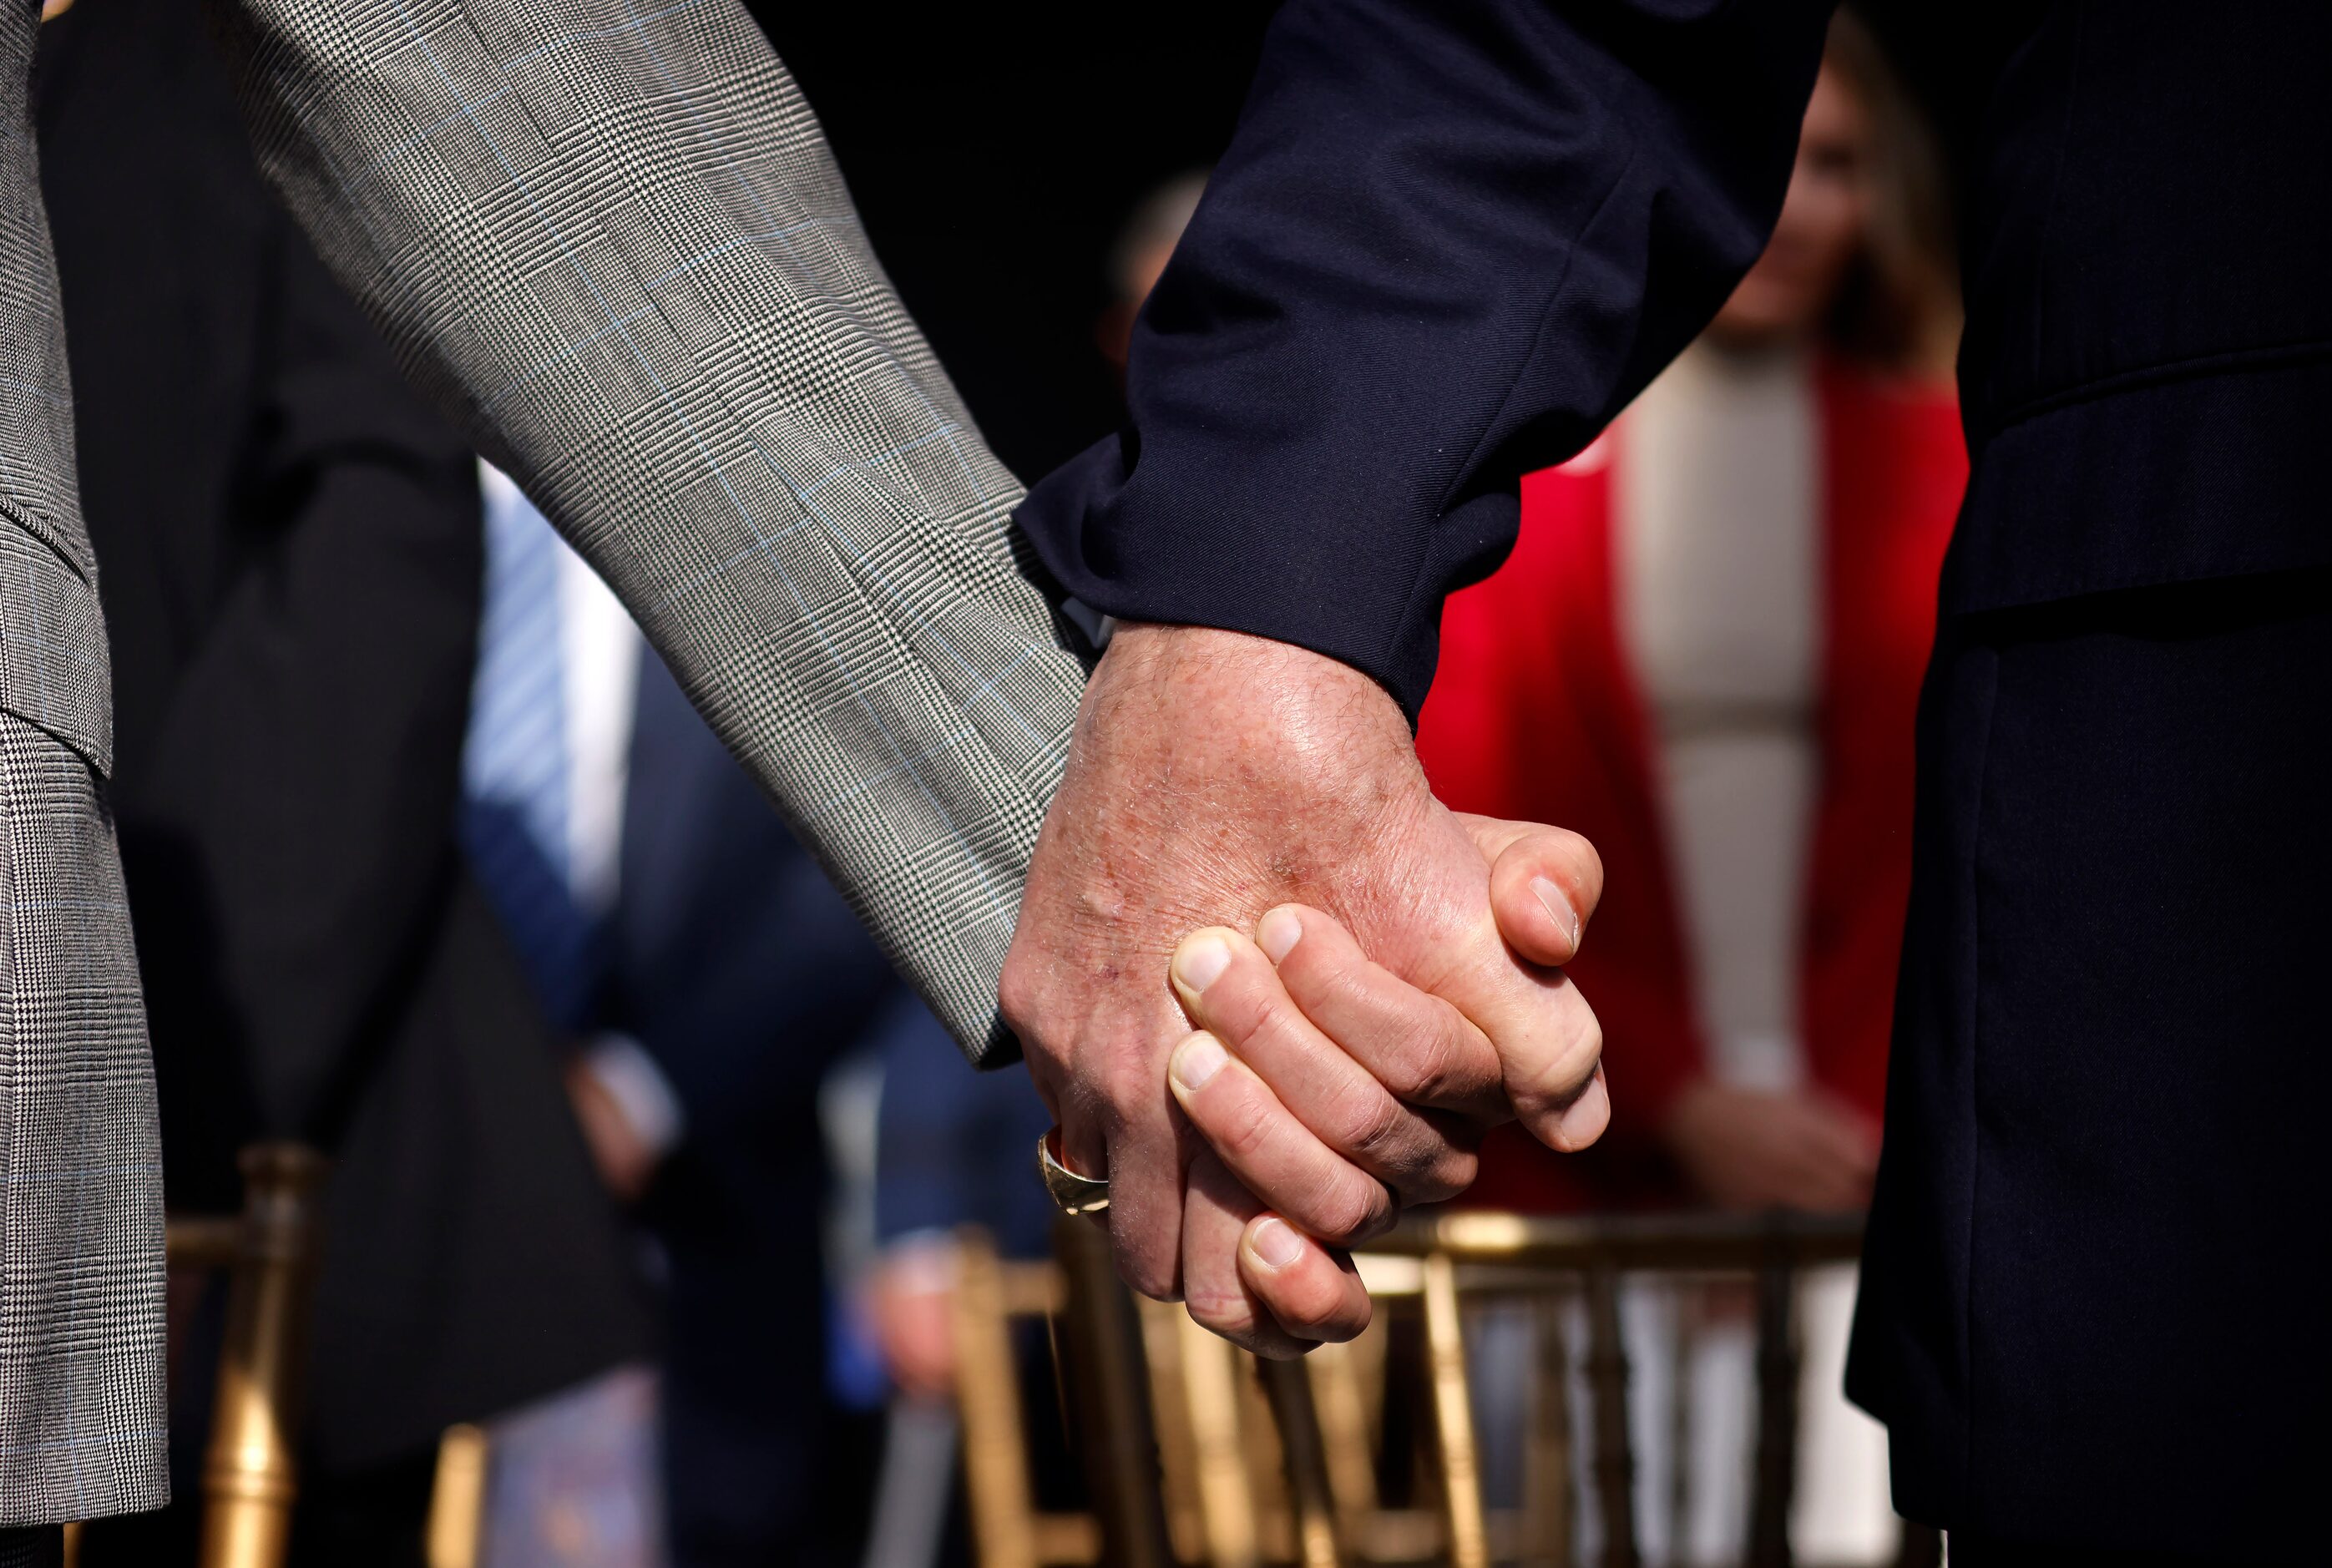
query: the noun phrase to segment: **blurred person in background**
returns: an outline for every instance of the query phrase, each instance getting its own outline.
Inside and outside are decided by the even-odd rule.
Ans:
[[[464,841],[563,1042],[566,1079],[607,1188],[635,1209],[657,1256],[663,1329],[652,1410],[613,1402],[612,1391],[581,1388],[528,1415],[528,1453],[495,1477],[492,1563],[670,1562],[679,1568],[847,1560],[863,1521],[871,1466],[828,1394],[829,1304],[820,1221],[830,1182],[818,1095],[830,1065],[900,1033],[946,1042],[946,1032],[898,979],[819,868],[703,721],[604,583],[507,478],[486,471],[486,607],[464,775]],[[660,1498],[661,1529],[645,1508],[609,1514],[607,1470],[594,1460],[612,1423],[648,1415],[628,1485]],[[558,1554],[592,1520],[607,1531],[588,1558]],[[943,1053],[950,1089],[974,1080],[951,1043]]]
[[[865,1314],[893,1388],[881,1484],[874,1503],[868,1568],[910,1568],[963,1558],[965,1541],[956,1510],[959,1434],[952,1407],[957,1372],[954,1306],[960,1230],[976,1226],[1008,1259],[1048,1257],[1056,1209],[1028,1177],[1036,1144],[1051,1121],[1021,1067],[975,1074],[946,1035],[927,1020],[888,1031],[882,1054],[882,1083],[877,1110],[874,1218],[877,1251],[863,1293]],[[1025,1346],[1020,1363],[1032,1442],[1041,1460],[1035,1472],[1047,1506],[1056,1506],[1051,1485],[1075,1468],[1048,1412],[1059,1408],[1042,1343]]]
[[[417,1564],[439,1435],[645,1353],[650,1328],[620,1216],[601,1192],[561,1086],[550,1029],[455,842],[459,765],[481,592],[478,497],[467,449],[406,386],[387,351],[261,183],[197,9],[168,0],[103,0],[44,28],[38,107],[46,190],[68,319],[82,497],[98,560],[114,673],[117,763],[111,788],[159,1083],[167,1198],[178,1210],[226,1211],[240,1202],[235,1152],[256,1137],[299,1137],[329,1153],[294,1561],[339,1568]],[[198,1310],[176,1359],[171,1393],[177,1506],[91,1528],[84,1564],[190,1563],[215,1323]]]
[[[1106,272],[1113,293],[1095,321],[1094,341],[1123,387],[1134,321],[1142,306],[1164,270],[1204,191],[1205,171],[1194,170],[1168,180],[1148,193],[1136,206],[1109,249]]]
[[[1037,1142],[1051,1123],[1020,1067],[975,1074],[941,1030],[903,1027],[887,1032],[878,1115],[874,1229],[881,1253],[866,1295],[879,1344],[896,1389],[912,1400],[932,1401],[951,1393],[955,1368],[949,1314],[954,1232],[966,1225],[981,1228],[1006,1257],[1049,1257],[1054,1206],[1027,1181]]]
[[[1932,632],[1936,578],[1966,473],[1948,369],[1956,324],[1939,172],[1924,130],[1865,28],[1843,13],[1835,22],[1773,241],[1699,339],[1579,458],[1524,479],[1521,535],[1503,569],[1448,601],[1439,669],[1419,721],[1419,747],[1437,791],[1456,808],[1505,815],[1526,806],[1587,835],[1604,861],[1609,889],[1591,942],[1569,968],[1593,999],[1630,1101],[1599,1150],[1560,1160],[1505,1128],[1492,1133],[1472,1200],[1535,1209],[1699,1200],[1734,1209],[1854,1209],[1866,1202],[1875,1165],[1894,980],[1909,877],[1914,706]]]
[[[1566,823],[1598,846],[1609,888],[1572,973],[1596,1007],[1622,1095],[1610,1134],[1595,1151],[1560,1159],[1510,1127],[1492,1133],[1469,1203],[1535,1211],[1706,1203],[1734,1209],[1859,1210],[1876,1171],[1896,970],[1910,877],[1914,708],[1933,630],[1936,580],[1966,474],[1949,365],[1957,326],[1939,168],[1927,135],[1870,34],[1840,14],[1810,101],[1789,191],[1768,247],[1696,341],[1579,458],[1523,480],[1521,535],[1503,569],[1445,606],[1440,667],[1420,718],[1418,747],[1437,790],[1453,808]],[[1752,1394],[1749,1331],[1718,1303],[1635,1290],[1626,1315],[1639,1372],[1631,1392],[1651,1496],[1676,1496],[1667,1467],[1685,1466],[1689,1505],[1682,1518],[1639,1521],[1648,1547],[1677,1562],[1724,1561],[1744,1537]],[[1887,1549],[1884,1433],[1840,1392],[1853,1293],[1850,1269],[1810,1281],[1797,1546],[1849,1561]],[[1673,1377],[1690,1388],[1696,1440],[1674,1454],[1665,1417]],[[1678,1363],[1677,1311],[1706,1315]]]

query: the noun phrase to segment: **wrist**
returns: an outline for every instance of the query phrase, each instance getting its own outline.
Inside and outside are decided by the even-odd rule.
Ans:
[[[1423,784],[1409,723],[1391,693],[1370,676],[1335,658],[1291,643],[1209,626],[1129,621],[1118,623],[1094,679],[1099,700],[1088,702],[1089,718],[1105,726],[1148,722],[1179,745],[1194,750],[1236,751],[1244,770],[1258,768],[1299,769],[1311,790],[1337,787],[1362,796],[1390,782]]]
[[[1400,842],[1413,832],[1432,801],[1406,720],[1390,694],[1367,675],[1335,659],[1292,644],[1213,627],[1129,622],[1120,625],[1089,688],[1075,741],[1082,759],[1121,781],[1120,806],[1156,811],[1161,826],[1217,824],[1219,831],[1184,840],[1224,857],[1258,900],[1251,911],[1209,911],[1200,923],[1259,913],[1274,902],[1333,894],[1317,878],[1335,867],[1369,861],[1367,845]],[[1220,875],[1205,875],[1196,884],[1221,884]]]

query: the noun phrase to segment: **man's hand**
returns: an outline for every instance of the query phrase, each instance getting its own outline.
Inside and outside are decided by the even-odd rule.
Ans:
[[[1112,1235],[1124,1277],[1152,1296],[1185,1296],[1195,1318],[1262,1351],[1288,1354],[1309,1340],[1346,1337],[1366,1322],[1366,1304],[1335,1250],[1375,1234],[1401,1202],[1447,1196],[1471,1180],[1474,1145],[1487,1124],[1513,1114],[1559,1150],[1591,1143],[1608,1117],[1593,1015],[1555,966],[1570,958],[1600,892],[1601,870],[1585,841],[1556,830],[1457,817],[1430,797],[1404,718],[1383,690],[1343,664],[1289,645],[1210,629],[1135,626],[1121,628],[1085,693],[1066,775],[1040,836],[1000,993],[1039,1090],[1062,1123],[1068,1162],[1112,1180]],[[1202,1150],[1176,1106],[1177,1095],[1213,1137]],[[1326,1248],[1309,1246],[1279,1214],[1295,1217]]]

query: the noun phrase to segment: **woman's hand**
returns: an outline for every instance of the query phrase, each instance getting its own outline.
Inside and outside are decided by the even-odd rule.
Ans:
[[[1812,1212],[1845,1212],[1867,1207],[1876,1170],[1879,1141],[1877,1129],[1858,1113],[1818,1090],[1782,1093],[1735,1087],[1703,1079],[1677,1095],[1661,1132],[1671,1152],[1704,1195],[1721,1208],[1738,1210],[1784,1209]]]

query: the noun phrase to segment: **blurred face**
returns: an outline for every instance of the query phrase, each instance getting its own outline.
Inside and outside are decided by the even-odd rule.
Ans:
[[[1839,72],[1826,64],[1820,73],[1807,110],[1792,178],[1780,217],[1766,250],[1723,307],[1710,329],[1714,337],[1736,347],[1792,341],[1809,336],[1820,323],[1865,240],[1870,197],[1871,126],[1866,106]]]

